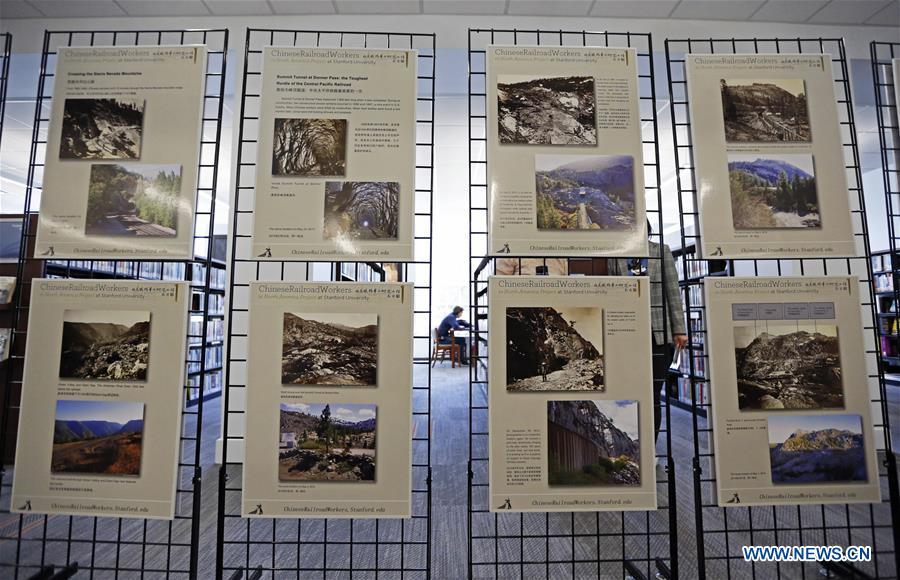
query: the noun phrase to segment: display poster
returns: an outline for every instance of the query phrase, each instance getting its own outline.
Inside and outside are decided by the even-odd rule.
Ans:
[[[260,92],[252,252],[259,259],[291,260],[406,261],[413,259],[413,218],[415,194],[417,74],[417,52],[413,50],[379,49],[264,47],[262,73],[258,83]]]
[[[243,473],[242,514],[246,517],[382,518],[411,516],[412,365],[413,285],[405,283],[307,282],[253,282],[250,286],[249,345],[247,376],[245,454]]]
[[[647,256],[648,250],[645,211],[643,150],[639,104],[636,50],[629,48],[522,46],[488,46],[486,54],[486,92],[487,182],[489,190],[489,251],[491,255],[548,256]]]
[[[170,519],[174,517],[185,375],[185,342],[190,294],[187,282],[38,279],[33,280],[11,505],[11,511],[53,514]]]
[[[857,255],[852,226],[844,156],[829,54],[743,54],[735,55],[685,55],[697,195],[699,206],[702,250],[704,257],[740,258],[818,258]]]
[[[492,276],[489,280],[489,393],[490,511],[547,512],[649,510],[657,508],[651,357],[649,279],[638,277]]]
[[[194,215],[200,157],[200,137],[205,86],[206,46],[131,46],[127,47],[60,47],[58,51],[48,130],[35,256],[39,258],[95,258],[164,259],[191,258],[193,249]]]
[[[859,280],[850,276],[813,277],[707,278],[705,284],[707,340],[710,369],[712,413],[718,500],[720,506],[880,502],[880,493],[870,403],[875,395],[869,392],[860,309]]]

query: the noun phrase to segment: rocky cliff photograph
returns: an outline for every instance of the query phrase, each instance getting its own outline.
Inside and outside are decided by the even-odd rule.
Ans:
[[[737,230],[807,228],[820,228],[821,224],[813,157],[807,154],[783,154],[766,156],[729,154],[728,164],[733,226]]]
[[[147,381],[150,352],[151,315],[149,311],[101,310],[66,310],[64,314],[59,376],[63,379],[131,381]]]
[[[134,163],[117,164],[95,164],[91,166],[85,227],[86,235],[134,237],[174,237],[177,233],[177,215],[180,203],[182,166],[178,165],[165,165]]]
[[[325,239],[350,241],[359,240],[396,240],[398,236],[399,222],[400,184],[396,182],[329,182],[325,183],[324,226],[323,236]]]
[[[808,106],[804,79],[720,79],[726,142],[732,143],[751,142],[810,142],[811,138]]]
[[[595,116],[595,90],[593,77],[581,76],[558,77],[529,75],[498,75],[497,85],[498,105],[498,134],[500,144],[553,145],[597,145],[597,134]]]
[[[139,100],[112,98],[104,99],[77,98],[65,100],[63,114],[59,159],[140,159],[144,119],[145,101]]]
[[[855,482],[868,482],[861,417],[853,414],[833,415],[781,415],[768,417],[768,438],[772,480],[773,484],[797,484]]]
[[[738,325],[734,327],[735,357],[739,408],[743,411],[763,410],[768,411],[808,409],[839,409],[845,406],[843,390],[838,327],[832,324],[780,321],[759,321],[754,325]]]
[[[299,313],[285,312],[283,316],[282,355],[282,384],[349,386],[362,386],[373,387],[377,385],[378,315],[365,313]]]
[[[568,155],[535,155],[536,190],[536,216],[537,228],[541,230],[632,230],[635,226],[635,193],[633,160],[632,156]]]
[[[506,372],[507,392],[537,391],[589,391],[602,392],[605,388],[605,369],[603,351],[603,312],[601,308],[583,307],[507,307],[506,312]]]
[[[342,177],[346,175],[347,134],[347,119],[276,118],[274,124],[272,160],[272,176],[298,177],[321,176]]]
[[[548,449],[548,482],[550,486],[639,486],[641,482],[638,402],[634,400],[579,400],[575,401],[547,401]]]
[[[376,478],[376,406],[371,404],[326,404],[280,403],[279,480],[285,482],[297,481],[332,482],[374,482]]]
[[[141,471],[142,444],[144,427],[144,404],[139,402],[79,400],[59,400],[56,405],[51,464],[51,472],[55,474],[85,474],[123,476],[139,476]]]

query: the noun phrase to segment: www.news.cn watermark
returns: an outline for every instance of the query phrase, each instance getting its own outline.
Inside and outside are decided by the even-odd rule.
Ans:
[[[846,547],[838,546],[742,546],[744,560],[750,562],[869,562],[872,558],[872,546],[850,546]]]

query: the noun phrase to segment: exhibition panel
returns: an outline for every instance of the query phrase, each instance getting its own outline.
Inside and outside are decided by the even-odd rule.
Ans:
[[[758,577],[763,565],[743,559],[740,545],[872,545],[870,562],[783,562],[765,567],[765,577],[798,578],[830,573],[873,577],[896,576],[898,532],[892,521],[899,502],[895,456],[890,451],[890,429],[876,316],[870,245],[846,55],[842,39],[805,38],[667,39],[666,44],[672,125],[674,138],[689,355],[680,377],[687,381],[693,415],[694,491],[699,576],[711,578]],[[834,257],[802,251],[784,241],[781,219],[800,214],[805,229],[817,214],[812,193],[840,196],[847,183],[853,245],[820,244],[835,251]],[[732,224],[750,216],[749,237],[779,242],[747,253],[720,250],[721,240],[706,243],[702,212],[707,197],[728,200],[748,213],[725,212]],[[701,115],[734,137],[728,151],[751,153],[745,160],[720,159],[712,171],[728,171],[730,187],[709,188],[701,171],[704,133],[695,127]],[[821,153],[826,148],[839,148],[843,155],[825,167],[816,161],[815,172],[845,168],[827,184],[783,157]],[[720,79],[701,92],[705,107],[699,107],[690,67],[699,62]],[[839,132],[818,117],[813,108],[831,102],[833,91]],[[802,66],[833,79],[833,89],[815,83],[795,67]],[[741,68],[757,54],[756,69],[717,71],[716,67],[733,60]],[[776,161],[774,176],[764,170],[766,154]],[[789,197],[795,201],[782,209],[778,205]],[[751,281],[727,276],[753,276]]]
[[[469,29],[469,215],[470,303],[473,319],[469,396],[469,575],[473,577],[678,577],[678,537],[668,395],[655,402],[651,389],[661,389],[672,354],[664,346],[675,321],[668,316],[674,305],[664,298],[667,275],[673,284],[675,272],[664,263],[668,248],[663,242],[656,98],[652,41],[649,34],[579,31]],[[629,360],[646,362],[627,368],[604,355],[626,348]],[[519,231],[519,243],[497,237],[501,227]],[[606,273],[647,278],[592,278]],[[541,234],[538,221],[546,219],[553,225]],[[585,278],[546,278],[547,275],[589,275]],[[611,279],[616,290],[602,287]]]
[[[200,458],[203,399],[194,395],[205,392],[207,340],[217,301],[208,301],[213,249],[213,228],[224,93],[228,30],[196,29],[45,32],[43,42],[18,250],[15,293],[12,302],[12,345],[5,375],[0,448],[7,454],[15,441],[20,461],[3,478],[4,511],[16,510],[16,526],[3,528],[0,566],[13,578],[81,572],[95,577],[155,573],[170,577],[197,577],[200,539]],[[177,54],[193,72],[180,80],[195,88],[187,108],[190,154],[179,152],[179,169],[124,173],[91,190],[109,200],[129,191],[177,210],[183,259],[138,259],[144,253],[126,253],[127,262],[96,249],[67,260],[47,249],[35,256],[39,202],[53,206],[53,195],[43,189],[50,177],[48,166],[72,162],[71,168],[92,166],[101,172],[117,168],[121,155],[161,163],[160,130],[167,116],[159,101],[148,96],[122,104],[159,80],[141,80],[146,61],[164,61]],[[94,99],[66,99],[68,103],[88,101],[100,109],[68,116],[73,138],[64,142],[81,152],[70,160],[60,139],[48,136],[67,122],[64,104],[53,90],[67,84],[80,87]],[[81,54],[85,63],[108,59],[102,70],[83,70],[66,81],[57,79],[67,55]],[[134,197],[128,202],[116,201],[126,214],[140,205]],[[116,93],[107,99],[94,94],[92,85]],[[79,183],[80,200],[88,200],[87,183]],[[184,200],[171,203],[171,192],[183,192]],[[27,341],[29,354],[38,349],[47,356],[25,356]],[[118,236],[113,246],[130,247]],[[123,117],[142,117],[132,124]],[[22,436],[14,441],[16,425]]]
[[[431,563],[431,394],[430,339],[435,63],[435,35],[407,33],[256,29],[247,30],[239,109],[237,167],[233,205],[226,368],[217,523],[217,578],[280,573],[294,577],[379,576],[427,578]],[[329,239],[319,225],[336,234]]]

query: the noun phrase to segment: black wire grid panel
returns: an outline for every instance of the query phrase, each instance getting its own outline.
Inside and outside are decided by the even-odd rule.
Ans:
[[[260,578],[427,578],[430,573],[430,427],[431,377],[429,362],[430,334],[435,60],[436,35],[389,32],[359,32],[247,29],[239,128],[239,137],[235,189],[227,336],[225,410],[223,421],[222,464],[219,481],[217,577],[238,578],[243,574]],[[397,279],[414,283],[414,349],[412,487],[412,518],[402,519],[242,519],[240,510],[246,364],[248,289],[250,281],[359,280],[384,280],[388,270],[397,271]],[[262,59],[264,46],[300,47],[417,49],[418,67],[416,114],[416,150],[414,260],[394,265],[366,262],[257,261],[251,249]]]
[[[693,410],[694,478],[698,577],[719,579],[746,578],[814,578],[829,572],[839,577],[897,578],[898,492],[896,464],[892,449],[876,314],[869,237],[847,63],[843,40],[816,38],[751,38],[747,39],[690,39],[666,41],[672,124],[674,135],[678,196],[683,248],[700,247],[697,196],[685,62],[685,54],[805,53],[830,54],[848,183],[854,235],[865,255],[853,258],[734,260],[731,274],[761,276],[800,275],[855,275],[859,277],[869,385],[855,385],[878,394],[871,401],[876,437],[882,436],[883,449],[879,451],[879,473],[883,500],[881,504],[768,506],[720,509],[716,497],[715,456],[712,443],[712,425],[706,418],[709,404],[700,397],[700,389],[716,388],[703,375],[708,355],[702,351],[705,335],[702,276],[690,279],[684,290],[689,325],[691,397]],[[741,547],[745,545],[865,545],[873,547],[873,561],[854,565],[818,563],[750,563],[743,560]],[[697,253],[685,252],[682,257],[685,272],[695,271],[704,264]]]
[[[638,90],[648,217],[653,226],[653,240],[662,243],[662,206],[652,40],[650,34],[578,31],[469,29],[469,110],[470,306],[473,318],[473,343],[476,347],[470,368],[469,423],[468,566],[471,578],[631,577],[636,579],[677,577],[677,526],[674,475],[668,401],[664,396],[661,409],[664,419],[656,452],[661,467],[656,470],[659,509],[645,512],[607,512],[498,514],[489,512],[488,375],[488,276],[496,272],[498,258],[488,257],[488,196],[486,46],[493,44],[636,48],[638,66]],[[515,260],[521,273],[521,258],[502,258]],[[665,304],[660,319],[666,324]],[[542,259],[545,266],[550,257],[528,257]]]
[[[208,294],[212,247],[228,34],[226,29],[188,30],[45,31],[29,161],[13,318],[13,331],[7,379],[4,384],[0,449],[8,449],[7,433],[14,430],[17,419],[31,285],[29,271],[61,278],[144,279],[189,280],[193,292]],[[34,244],[34,231],[28,227],[36,221],[38,209],[34,194],[41,189],[58,48],[70,46],[147,46],[205,44],[208,49],[198,173],[193,260],[133,260],[127,261],[73,260],[37,261],[28,255]],[[203,402],[183,408],[176,490],[176,515],[172,521],[9,513],[13,471],[3,473],[0,506],[0,577],[25,578],[39,574],[79,572],[79,577],[94,578],[132,577],[136,574],[158,578],[196,578],[200,527],[200,444]],[[187,335],[189,342],[201,344],[199,359],[186,359],[185,402],[192,388],[203,392],[205,373],[199,373],[199,385],[188,386],[187,374],[206,365],[205,339],[210,318],[205,299],[191,305],[191,320],[202,319],[202,324]]]
[[[6,97],[7,93],[12,41],[12,35],[8,33],[0,34],[0,138],[2,138],[2,131],[5,114]]]

